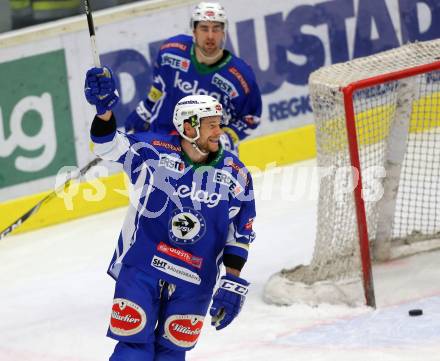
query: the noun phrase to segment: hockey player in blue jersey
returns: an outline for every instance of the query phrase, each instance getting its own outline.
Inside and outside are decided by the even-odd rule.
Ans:
[[[180,35],[171,38],[164,42],[160,49],[154,69],[153,83],[146,99],[140,101],[136,109],[128,117],[125,124],[126,130],[143,131],[149,127],[152,131],[167,133],[175,129],[171,121],[173,109],[176,103],[185,96],[193,94],[204,94],[213,96],[223,105],[225,125],[223,127],[224,133],[221,137],[221,142],[226,149],[235,150],[239,142],[248,136],[259,125],[262,108],[261,94],[251,67],[246,63],[224,48],[226,37],[228,21],[223,7],[217,3],[202,2],[194,9],[191,19],[191,28],[194,36]]]
[[[248,257],[249,245],[255,237],[252,226],[255,215],[255,208],[251,175],[236,156],[222,148],[219,142],[221,133],[222,106],[214,97],[203,95],[186,96],[174,108],[173,123],[177,132],[173,135],[145,132],[128,135],[117,131],[115,117],[111,110],[119,100],[111,70],[104,72],[104,68],[93,68],[86,73],[85,95],[89,103],[96,105],[97,113],[92,123],[91,134],[95,153],[101,158],[121,163],[131,182],[130,204],[108,272],[116,279],[115,291],[108,336],[118,341],[110,361],[183,361],[187,351],[194,347],[200,334],[208,308],[212,325],[218,330],[228,326],[241,310],[249,283],[239,275]],[[221,263],[227,271],[221,278]],[[212,294],[217,283],[217,291]]]

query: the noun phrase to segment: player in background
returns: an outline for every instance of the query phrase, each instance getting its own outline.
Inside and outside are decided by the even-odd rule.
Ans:
[[[224,133],[221,137],[221,141],[225,149],[236,151],[239,142],[248,136],[259,125],[262,108],[261,94],[252,69],[248,64],[224,48],[226,41],[228,22],[224,9],[219,3],[201,2],[193,11],[190,22],[193,36],[185,35],[178,35],[165,41],[161,47],[154,68],[153,84],[145,100],[140,101],[137,107],[127,118],[125,125],[126,131],[144,131],[149,128],[155,132],[168,133],[174,129],[171,119],[175,104],[182,98],[188,95],[203,94],[215,97],[223,106],[225,120]]]
[[[184,361],[186,352],[195,346],[210,304],[211,324],[219,330],[229,325],[241,310],[249,283],[239,275],[248,257],[248,249],[255,236],[252,227],[255,211],[251,175],[236,156],[223,149],[219,141],[221,134],[222,106],[215,98],[205,95],[184,96],[175,106],[173,120],[177,135],[144,132],[128,135],[117,131],[115,117],[111,110],[119,99],[112,74],[105,78],[103,68],[93,68],[86,73],[85,95],[89,103],[96,105],[97,113],[90,128],[95,154],[104,159],[121,163],[134,188],[130,198],[130,205],[108,273],[116,279],[116,285],[108,336],[118,341],[110,361]],[[218,280],[222,262],[227,272]],[[213,297],[216,282],[219,287]]]

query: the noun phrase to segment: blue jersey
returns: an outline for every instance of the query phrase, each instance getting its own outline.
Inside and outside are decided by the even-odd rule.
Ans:
[[[248,248],[255,236],[252,226],[255,215],[252,180],[247,170],[236,156],[221,149],[208,164],[200,165],[192,163],[180,147],[180,137],[176,135],[166,135],[149,132],[130,135],[115,131],[109,135],[96,137],[92,135],[95,153],[104,159],[116,161],[122,164],[131,181],[130,205],[108,273],[116,279],[122,264],[134,266],[145,271],[153,277],[178,285],[193,286],[208,290],[214,287],[224,254],[228,254],[247,259]]]
[[[262,103],[260,91],[253,72],[249,65],[239,58],[225,51],[226,56],[216,66],[207,66],[199,63],[195,57],[192,37],[187,35],[179,35],[166,41],[161,47],[155,65],[153,83],[147,98],[144,102],[146,108],[151,115],[151,131],[163,133],[169,133],[175,129],[172,121],[174,108],[180,99],[189,95],[209,95],[214,97],[222,104],[224,111],[224,118],[226,125],[223,129],[229,133],[235,143],[251,134],[251,131],[259,125],[262,109]]]

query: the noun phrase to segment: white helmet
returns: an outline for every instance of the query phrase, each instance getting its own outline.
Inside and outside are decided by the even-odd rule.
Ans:
[[[202,118],[212,116],[223,116],[222,106],[216,98],[206,95],[191,95],[183,98],[177,103],[174,109],[173,122],[175,127],[180,135],[187,140],[195,144],[195,142],[200,136],[200,126]],[[196,130],[197,135],[193,139],[184,134],[184,121],[189,121]]]
[[[196,22],[204,21],[208,21],[219,22],[224,24],[224,30],[226,34],[228,22],[225,11],[223,6],[218,3],[204,2],[200,2],[194,9],[191,17],[191,21],[190,25],[192,30],[194,30]]]

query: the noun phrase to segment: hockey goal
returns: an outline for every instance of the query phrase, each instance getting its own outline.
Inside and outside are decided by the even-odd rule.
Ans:
[[[272,276],[265,288],[265,301],[278,304],[289,304],[300,302],[312,304],[327,303],[366,304],[375,307],[371,260],[385,261],[440,247],[440,40],[410,44],[371,56],[322,68],[310,75],[309,85],[316,127],[318,168],[324,172],[320,182],[317,231],[314,252],[310,265],[282,271]]]

